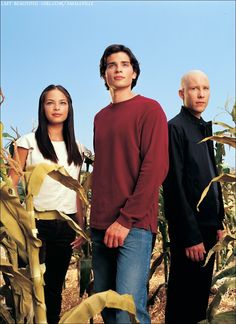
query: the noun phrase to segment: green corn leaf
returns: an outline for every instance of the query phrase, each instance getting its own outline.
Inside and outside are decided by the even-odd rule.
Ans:
[[[91,279],[92,263],[92,259],[90,258],[82,258],[80,261],[80,283],[79,281],[80,287],[80,297],[82,297],[86,290],[88,293],[88,288],[90,284]]]
[[[3,131],[2,136],[7,138],[15,140],[14,139],[14,137],[8,133],[4,132]]]

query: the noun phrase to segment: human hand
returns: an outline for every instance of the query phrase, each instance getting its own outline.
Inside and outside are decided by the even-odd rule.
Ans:
[[[206,253],[205,248],[203,243],[202,243],[186,248],[185,249],[186,256],[192,260],[192,261],[196,261],[198,262],[204,260],[204,254]]]
[[[84,237],[80,236],[78,236],[71,244],[72,248],[75,249],[79,249],[86,241]]]
[[[104,239],[104,243],[107,247],[111,248],[115,248],[119,246],[123,246],[125,240],[130,230],[122,225],[116,221],[108,227],[106,231]]]
[[[217,241],[219,241],[223,238],[224,232],[223,230],[217,230]]]

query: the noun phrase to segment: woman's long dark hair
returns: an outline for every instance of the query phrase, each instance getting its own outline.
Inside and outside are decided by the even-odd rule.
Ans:
[[[69,106],[67,119],[64,121],[63,128],[63,138],[66,146],[68,157],[68,162],[69,166],[73,161],[75,165],[82,165],[82,158],[77,145],[75,138],[74,128],[73,111],[72,100],[70,95],[66,89],[60,85],[50,85],[44,89],[39,99],[38,116],[38,127],[35,133],[36,140],[40,151],[44,158],[56,163],[58,162],[58,158],[56,154],[53,146],[48,134],[48,128],[47,130],[48,121],[45,114],[44,104],[46,95],[51,90],[57,89],[63,93],[66,97],[68,101]]]

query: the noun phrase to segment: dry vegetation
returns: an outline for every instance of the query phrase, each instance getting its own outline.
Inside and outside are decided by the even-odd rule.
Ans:
[[[86,296],[82,298],[79,297],[79,293],[77,273],[76,262],[72,262],[66,276],[65,288],[63,292],[62,310],[62,314],[80,303]],[[164,316],[165,298],[166,300],[165,292],[165,288],[162,288],[159,293],[158,297],[156,299],[155,304],[150,310],[151,315],[152,319],[152,323],[164,324]],[[151,282],[150,292],[152,292],[160,284],[164,282],[163,268],[161,266],[160,270],[157,270],[155,275]],[[101,317],[99,313],[94,319],[94,323],[103,323],[103,322]]]
[[[63,292],[62,310],[62,314],[80,303],[86,296],[82,298],[79,297],[79,293],[77,273],[77,265],[76,260],[73,258],[66,277],[65,288]],[[156,297],[154,306],[151,307],[149,311],[150,311],[152,322],[151,320],[152,324],[164,324],[165,307],[166,299],[166,294],[165,287],[162,287],[159,292],[158,296]],[[229,310],[235,310],[235,295],[236,289],[234,290],[229,290],[227,294],[226,293],[221,302],[219,307],[218,312],[223,312]],[[150,283],[150,293],[152,294],[155,290],[160,284],[164,283],[164,276],[163,267],[162,265],[157,268],[156,272],[153,276]],[[103,323],[100,313],[94,319],[94,323]],[[210,297],[210,302],[214,296],[213,293]]]

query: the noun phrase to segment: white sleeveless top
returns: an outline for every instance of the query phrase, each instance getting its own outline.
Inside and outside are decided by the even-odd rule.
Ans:
[[[77,209],[76,202],[76,192],[66,187],[55,180],[49,176],[46,176],[43,182],[38,195],[34,197],[34,205],[37,211],[44,211],[57,210],[64,213],[69,214],[76,213]],[[26,166],[32,165],[36,165],[42,163],[54,164],[54,162],[44,158],[39,149],[36,142],[35,133],[29,133],[19,138],[16,142],[17,146],[23,148],[28,149],[28,154],[26,162]],[[68,165],[67,158],[67,153],[66,146],[64,141],[52,141],[53,146],[55,151],[58,158],[58,162],[57,164],[64,167],[70,175],[72,177],[78,180],[80,170],[80,166],[76,166],[73,162],[71,165]],[[77,141],[78,149],[83,159],[84,153],[88,150],[81,144]]]

